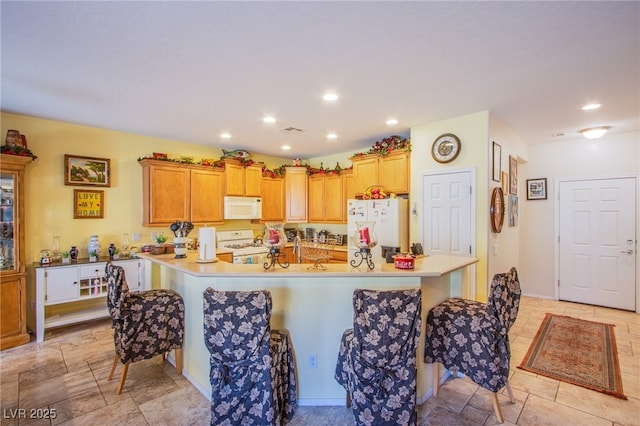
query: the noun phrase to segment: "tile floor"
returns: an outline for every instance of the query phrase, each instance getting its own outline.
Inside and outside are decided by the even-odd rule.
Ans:
[[[584,305],[523,297],[518,319],[511,331],[512,360],[511,383],[517,402],[513,406],[503,394],[500,399],[506,425],[640,425],[640,314]],[[44,344],[33,343],[0,352],[0,396],[2,411],[1,425],[39,425],[52,424],[75,425],[107,424],[156,425],[209,425],[209,402],[183,377],[177,376],[173,367],[159,358],[137,363],[130,368],[125,389],[121,395],[115,395],[117,380],[107,381],[113,355],[112,333],[108,320],[48,332]],[[524,356],[546,312],[561,314],[615,324],[617,342],[626,401],[516,369]],[[418,407],[419,425],[496,425],[489,393],[466,379],[450,379],[442,386],[439,394]],[[299,407],[291,425],[354,425],[353,417],[349,409],[342,407]],[[31,409],[56,410],[56,419],[22,419],[18,408]]]

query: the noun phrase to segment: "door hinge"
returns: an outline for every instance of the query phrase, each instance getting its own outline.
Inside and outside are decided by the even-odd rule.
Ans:
[[[557,285],[559,288],[560,286],[560,280],[558,280]]]
[[[471,256],[472,252],[472,247],[470,244],[469,249],[469,253]]]

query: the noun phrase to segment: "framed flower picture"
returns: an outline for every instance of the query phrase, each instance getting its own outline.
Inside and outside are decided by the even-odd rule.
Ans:
[[[65,185],[78,186],[92,186],[111,187],[111,176],[110,159],[71,155],[65,154]]]
[[[517,195],[518,179],[518,165],[516,157],[510,155],[509,158],[509,194]]]

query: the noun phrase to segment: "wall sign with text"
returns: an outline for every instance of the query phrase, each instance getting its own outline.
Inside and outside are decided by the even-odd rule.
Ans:
[[[95,218],[104,218],[104,191],[98,190],[74,190],[74,219]]]

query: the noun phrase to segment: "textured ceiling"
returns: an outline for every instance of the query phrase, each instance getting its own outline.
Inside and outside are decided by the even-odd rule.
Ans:
[[[4,111],[225,148],[241,148],[270,155],[304,158],[361,149],[390,134],[408,135],[411,127],[488,109],[529,144],[559,140],[551,134],[566,133],[561,138],[576,138],[578,129],[609,124],[612,133],[640,130],[640,2],[262,2],[0,2],[2,63],[1,107]],[[341,97],[336,104],[325,104],[320,97],[327,90],[335,90]],[[582,112],[580,106],[595,100],[604,106],[598,111]],[[265,114],[274,114],[279,121],[269,126],[260,121]],[[392,128],[384,124],[388,117],[397,117],[399,124]],[[219,139],[223,130],[234,135],[230,141]],[[281,130],[291,126],[304,130],[295,134]],[[327,132],[337,132],[339,138],[329,142]],[[293,146],[291,152],[280,151],[283,143]]]

